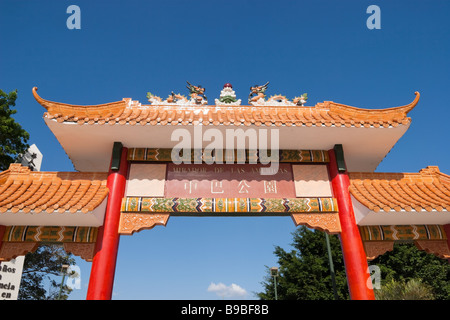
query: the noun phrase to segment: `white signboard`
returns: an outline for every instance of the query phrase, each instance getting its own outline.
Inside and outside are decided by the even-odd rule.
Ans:
[[[29,147],[29,148],[25,153],[23,156],[21,160],[21,164],[24,166],[28,166],[33,171],[40,171],[40,169],[42,162],[43,156],[42,154],[35,144],[34,144]]]
[[[0,300],[17,300],[22,274],[23,267],[25,256],[18,256],[18,257],[9,261],[5,262],[4,261],[0,262]]]

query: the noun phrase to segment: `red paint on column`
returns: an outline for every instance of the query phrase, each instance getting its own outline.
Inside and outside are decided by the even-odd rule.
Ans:
[[[348,285],[350,293],[351,300],[375,300],[373,289],[368,287],[369,280],[368,265],[361,237],[357,226],[349,190],[350,182],[347,172],[341,173],[338,170],[334,150],[329,150],[329,155],[330,161],[328,166],[333,192],[338,204],[340,222],[342,231],[340,235],[341,243],[346,271]]]
[[[121,160],[119,170],[115,171],[110,170],[107,180],[107,186],[109,190],[107,207],[104,220],[104,224],[99,230],[97,241],[96,250],[92,265],[87,296],[87,300],[110,300],[112,295],[118,248],[119,244],[119,236],[118,231],[119,227],[121,203],[123,196],[124,196],[128,170],[127,152],[127,148],[122,148]]]

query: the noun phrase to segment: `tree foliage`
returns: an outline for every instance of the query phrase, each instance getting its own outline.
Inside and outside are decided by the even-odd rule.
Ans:
[[[28,253],[25,258],[18,300],[54,300],[59,299],[59,295],[61,286],[62,275],[61,273],[63,265],[75,265],[75,260],[70,253],[68,255],[60,245],[52,244],[42,245],[33,253]],[[62,285],[61,300],[66,300],[72,290],[66,285]]]
[[[385,282],[381,289],[375,291],[375,296],[377,300],[432,300],[434,299],[432,287],[424,283],[418,279],[411,279],[408,281],[403,280],[397,281],[393,279],[389,281]]]
[[[0,171],[6,170],[9,166],[9,164],[15,162],[20,154],[23,154],[29,146],[27,142],[29,138],[29,133],[22,128],[20,124],[16,122],[12,116],[17,112],[17,110],[10,108],[15,106],[15,102],[17,98],[17,90],[11,92],[7,94],[2,90],[0,88]]]
[[[414,244],[403,243],[395,245],[393,250],[382,255],[370,262],[371,265],[376,265],[380,267],[382,278],[382,290],[384,285],[388,284],[393,281],[401,283],[406,283],[411,280],[415,279],[431,287],[434,299],[441,300],[450,300],[450,265],[448,261],[427,253],[416,248]]]
[[[391,299],[395,296],[399,299],[427,299],[450,300],[450,265],[448,261],[419,250],[411,243],[395,244],[393,250],[382,255],[373,260],[368,264],[379,266],[381,274],[381,290],[376,293],[378,299]],[[301,225],[293,234],[293,249],[289,252],[278,246],[275,247],[274,254],[278,257],[279,273],[277,280],[277,295],[279,300],[325,300],[334,299],[328,260],[325,236],[323,232],[311,230]],[[338,299],[349,299],[345,269],[340,242],[337,236],[330,236],[330,241],[338,295]],[[264,291],[256,294],[260,299],[271,300],[275,298],[274,281],[268,266],[267,273],[262,283]]]
[[[333,289],[325,236],[324,232],[317,232],[301,226],[293,234],[293,244],[294,250],[288,252],[276,245],[274,253],[278,258],[279,270],[279,275],[277,278],[277,296],[279,300],[329,300],[334,299]],[[330,242],[335,273],[336,287],[339,299],[348,299],[348,292],[342,254],[338,236],[331,235]],[[273,300],[275,296],[274,291],[274,281],[269,272],[269,268],[267,266],[267,275],[262,283],[265,291],[257,294],[258,297],[265,300]]]

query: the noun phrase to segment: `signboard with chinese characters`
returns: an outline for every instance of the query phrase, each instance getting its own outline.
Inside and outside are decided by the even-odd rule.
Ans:
[[[331,188],[326,165],[320,164],[300,164],[280,163],[274,168],[260,164],[217,164],[212,165],[202,164],[183,164],[133,163],[130,167],[126,190],[126,197],[165,197],[172,198],[176,197],[241,198],[279,198],[302,197],[332,197]],[[260,174],[263,168],[273,170],[270,174]]]
[[[332,195],[327,167],[325,164],[309,163],[294,164],[288,163],[278,163],[274,166],[259,164],[198,164],[148,163],[131,163],[125,196],[122,200],[119,234],[129,234],[145,229],[150,229],[157,225],[165,225],[171,216],[291,216],[296,225],[303,224],[332,233],[340,232],[340,227],[336,202]],[[266,169],[273,170],[269,173]]]
[[[223,164],[209,165],[197,164],[182,165],[168,164],[167,169],[167,174],[165,186],[165,197],[171,198],[180,197],[191,197],[248,198],[273,198],[284,197],[288,198],[296,196],[292,170],[290,164],[279,164],[277,170],[270,175],[261,175],[261,169],[266,166],[259,164],[237,164],[231,165]]]

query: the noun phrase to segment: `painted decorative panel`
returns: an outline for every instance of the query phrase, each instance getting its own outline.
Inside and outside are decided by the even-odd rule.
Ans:
[[[129,197],[122,200],[121,212],[164,213],[169,213],[172,215],[182,215],[187,216],[199,214],[203,216],[214,215],[222,215],[226,216],[233,215],[288,215],[292,213],[333,213],[337,212],[337,206],[335,198],[161,198]]]
[[[126,196],[137,196],[160,197],[164,196],[164,191],[166,171],[166,164],[142,164],[132,163],[130,166],[129,177],[127,182],[126,191]]]
[[[219,154],[215,155],[214,161],[228,162],[231,159],[238,163],[267,163],[268,160],[271,160],[271,150],[269,149],[266,154],[261,152],[258,150],[230,150],[224,150]],[[327,150],[278,150],[279,162],[290,162],[294,163],[298,162],[315,163],[329,163],[329,158]],[[129,148],[127,158],[130,161],[136,161],[157,162],[161,161],[166,162],[171,162],[175,159],[172,158],[172,149],[156,148]],[[192,149],[187,157],[180,152],[179,157],[174,160],[184,159],[193,162],[211,161],[212,159],[210,153],[200,149]]]
[[[96,241],[98,232],[98,227],[85,227],[45,226],[7,226],[3,237],[3,241],[8,242],[69,242],[92,243]]]
[[[295,191],[297,197],[332,197],[332,193],[330,184],[329,179],[328,170],[326,165],[314,165],[292,165],[293,171],[293,175],[295,183]]]
[[[447,238],[443,225],[383,225],[385,226],[377,225],[371,226],[360,226],[359,228],[361,235],[362,241],[383,241],[406,240],[443,240]]]

